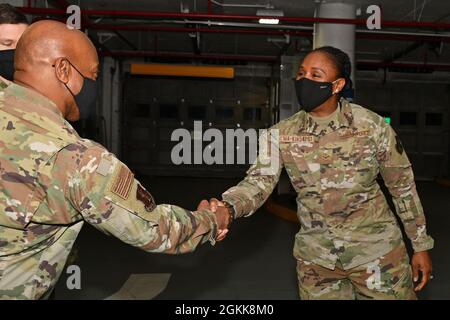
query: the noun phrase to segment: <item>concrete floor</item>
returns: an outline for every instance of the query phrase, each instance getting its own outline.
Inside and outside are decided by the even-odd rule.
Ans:
[[[214,247],[206,244],[193,253],[179,256],[156,254],[149,254],[126,245],[114,238],[106,236],[89,225],[85,225],[76,243],[79,252],[76,264],[80,266],[82,275],[81,290],[68,290],[66,286],[67,274],[63,273],[56,289],[55,299],[103,299],[118,291],[131,274],[166,273],[172,274],[166,290],[156,298],[161,299],[298,299],[295,263],[292,253],[294,236],[298,229],[298,225],[281,219],[261,208],[253,217],[241,219],[234,224],[228,238]],[[450,299],[450,272],[450,189],[441,187],[431,182],[418,183],[418,187],[428,219],[429,231],[436,241],[435,248],[432,252],[434,267],[434,281],[418,296],[422,299]],[[170,203],[193,209],[202,198],[219,197],[222,191],[236,183],[236,179],[165,178],[141,179],[152,193],[158,203]],[[171,190],[173,195],[166,191]]]

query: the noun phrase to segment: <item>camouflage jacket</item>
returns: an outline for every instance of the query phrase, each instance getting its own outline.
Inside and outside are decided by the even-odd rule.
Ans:
[[[298,217],[301,227],[295,238],[294,255],[297,259],[305,260],[332,269],[338,258],[346,270],[376,259],[402,244],[402,235],[394,215],[390,209],[377,181],[379,172],[393,199],[397,213],[403,224],[415,251],[430,250],[433,246],[433,239],[427,235],[425,218],[419,197],[417,193],[411,165],[395,132],[380,116],[360,106],[341,99],[339,116],[319,133],[318,126],[308,114],[301,111],[272,127],[280,132],[278,141],[272,141],[272,149],[277,150],[280,164],[272,174],[262,173],[263,162],[260,156],[247,173],[247,177],[236,186],[229,189],[223,195],[223,199],[233,205],[237,217],[248,216],[255,212],[268,198],[278,181],[282,167],[286,169],[292,184],[297,193]]]
[[[37,299],[50,292],[60,275],[72,246],[84,222],[89,223],[104,233],[115,236],[126,243],[149,252],[161,252],[175,254],[193,251],[199,244],[210,240],[213,244],[217,234],[216,217],[211,211],[193,212],[171,205],[156,205],[152,196],[134,177],[132,172],[112,154],[100,145],[88,140],[81,139],[52,102],[35,91],[1,80],[0,85],[0,279],[0,299]]]

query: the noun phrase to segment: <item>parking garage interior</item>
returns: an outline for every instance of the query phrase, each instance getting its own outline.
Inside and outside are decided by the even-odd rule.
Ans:
[[[379,114],[392,126],[400,138],[412,164],[418,190],[428,222],[427,229],[436,241],[432,252],[434,280],[418,295],[421,300],[450,299],[450,235],[450,157],[450,2],[446,0],[350,0],[346,1],[296,0],[138,0],[10,0],[6,2],[18,7],[32,22],[47,18],[65,22],[71,14],[65,10],[73,4],[81,8],[81,28],[95,45],[100,59],[100,89],[95,115],[73,124],[81,136],[98,142],[113,152],[125,163],[159,203],[168,203],[194,210],[202,199],[219,198],[223,192],[240,181],[245,175],[250,163],[173,163],[171,153],[176,143],[171,134],[179,128],[194,132],[195,123],[201,123],[203,131],[212,128],[224,133],[228,129],[266,129],[300,111],[293,82],[302,59],[313,48],[324,45],[337,46],[348,53],[352,60],[354,92],[350,100]],[[205,244],[192,253],[181,255],[150,254],[127,245],[112,237],[106,236],[86,223],[75,244],[71,263],[78,265],[82,273],[82,289],[71,289],[66,285],[71,272],[63,272],[54,292],[54,299],[109,299],[113,298],[169,300],[176,299],[231,299],[298,300],[296,262],[292,254],[295,235],[300,228],[296,216],[295,192],[285,171],[267,203],[252,216],[234,221],[226,240],[213,246]],[[369,28],[367,22],[372,14],[368,9],[372,4],[381,8],[381,28]],[[129,284],[132,276],[144,277],[140,286]],[[260,23],[261,16],[279,20],[276,24]],[[200,152],[209,144],[204,140]]]

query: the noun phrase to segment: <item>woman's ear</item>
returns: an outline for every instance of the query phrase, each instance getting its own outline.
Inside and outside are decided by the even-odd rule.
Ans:
[[[341,92],[344,88],[346,84],[346,80],[344,78],[340,78],[336,80],[333,85],[333,94],[337,94]]]
[[[63,83],[66,84],[70,81],[69,80],[71,69],[70,63],[64,58],[58,58],[53,65],[55,69],[55,74],[58,80],[59,80]]]

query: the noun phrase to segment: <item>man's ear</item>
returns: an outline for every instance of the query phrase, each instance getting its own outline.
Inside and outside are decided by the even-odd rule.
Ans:
[[[70,74],[71,72],[71,68],[70,64],[67,59],[63,58],[58,58],[53,65],[55,69],[55,74],[58,80],[59,80],[66,85],[69,81]]]
[[[333,93],[336,94],[342,91],[344,88],[346,84],[346,80],[343,78],[339,78],[334,82],[333,89]]]

